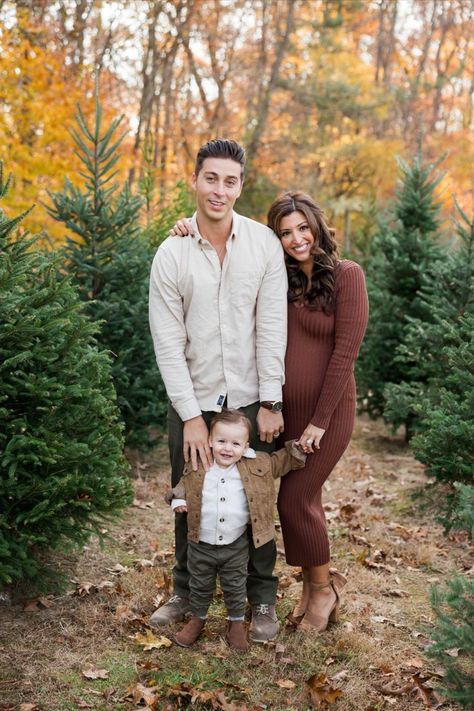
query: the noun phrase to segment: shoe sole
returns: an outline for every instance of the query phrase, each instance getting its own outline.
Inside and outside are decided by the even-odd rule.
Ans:
[[[264,644],[268,642],[271,642],[277,639],[280,630],[272,637],[270,637],[266,639],[258,639],[249,634],[249,639],[253,642],[260,644]]]
[[[224,642],[229,648],[230,649],[240,654],[244,654],[248,652],[249,650],[249,646],[245,649],[239,649],[231,645],[226,635],[221,635],[221,638]]]
[[[182,648],[190,649],[192,646],[196,643],[194,642],[190,644],[185,644],[177,640],[178,639],[174,636],[171,637],[171,638],[174,643]]]

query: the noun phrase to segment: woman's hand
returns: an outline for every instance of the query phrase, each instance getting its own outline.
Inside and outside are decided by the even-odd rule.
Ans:
[[[190,235],[194,236],[192,227],[191,220],[186,218],[183,218],[176,223],[169,231],[170,236],[177,236],[182,237]]]
[[[325,432],[325,430],[318,427],[310,423],[308,424],[300,438],[297,443],[301,448],[303,452],[308,453],[314,453],[315,449],[320,449],[320,442]]]

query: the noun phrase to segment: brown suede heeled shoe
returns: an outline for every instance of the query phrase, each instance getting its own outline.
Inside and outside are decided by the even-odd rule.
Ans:
[[[305,596],[305,587],[310,585],[309,581],[306,581],[303,572],[303,592],[300,600],[292,612],[288,613],[286,619],[289,625],[296,627],[300,625],[305,615],[309,597],[309,592]],[[330,580],[335,592],[339,593],[347,582],[347,578],[343,575],[335,568],[331,568],[329,572]]]
[[[182,647],[187,648],[191,647],[197,640],[204,628],[205,624],[205,620],[196,616],[192,616],[184,627],[172,638],[175,642],[177,644]]]
[[[327,613],[319,614],[307,610],[302,620],[299,625],[299,629],[310,632],[323,632],[327,627],[329,622],[337,622],[339,618],[340,598],[339,592],[347,581],[345,577],[335,569],[330,571],[329,582],[318,584],[314,583],[310,583],[310,589],[312,593],[328,588],[332,590],[335,596],[334,603]]]
[[[244,653],[248,651],[249,646],[245,621],[237,620],[235,621],[228,621],[227,631],[224,638],[229,647],[241,653]]]

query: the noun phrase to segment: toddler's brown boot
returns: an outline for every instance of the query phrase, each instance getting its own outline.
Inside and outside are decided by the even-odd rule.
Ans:
[[[205,626],[205,620],[196,616],[192,616],[184,627],[173,638],[174,640],[179,646],[187,648],[191,647],[197,640]]]
[[[229,621],[225,638],[225,640],[230,647],[235,650],[243,653],[248,651],[248,643],[246,627],[244,622],[240,620],[235,621]]]

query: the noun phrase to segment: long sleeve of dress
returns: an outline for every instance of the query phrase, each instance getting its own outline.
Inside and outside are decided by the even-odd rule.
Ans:
[[[351,262],[340,275],[336,282],[336,300],[334,350],[329,361],[322,387],[314,413],[311,419],[312,424],[326,430],[329,425],[331,417],[344,391],[349,379],[353,375],[354,367],[365,332],[368,319],[368,300],[364,274],[361,268],[356,264]]]

